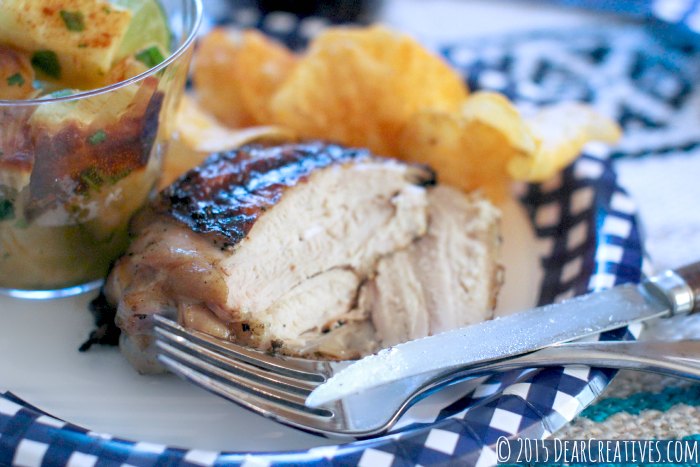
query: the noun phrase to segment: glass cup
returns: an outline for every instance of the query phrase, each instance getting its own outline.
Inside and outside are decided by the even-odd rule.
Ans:
[[[195,36],[202,16],[201,0],[164,0],[162,4],[173,34],[174,52],[158,65],[132,78],[104,87],[71,95],[52,94],[46,97],[28,100],[0,100],[0,293],[27,298],[50,298],[76,294],[99,286],[113,260],[127,249],[129,220],[155,190],[174,124],[176,107],[184,89]]]

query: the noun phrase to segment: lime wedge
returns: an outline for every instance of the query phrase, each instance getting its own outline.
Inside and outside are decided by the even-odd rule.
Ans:
[[[150,46],[156,45],[162,50],[171,52],[171,33],[165,12],[158,0],[112,0],[112,4],[130,10],[133,16],[128,29],[115,56],[114,62],[134,54]]]

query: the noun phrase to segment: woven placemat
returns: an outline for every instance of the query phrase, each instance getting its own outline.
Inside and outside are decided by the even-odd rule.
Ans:
[[[556,434],[559,439],[680,439],[700,434],[700,385],[672,378],[628,372],[621,372],[611,384],[597,403],[587,409],[568,426]]]

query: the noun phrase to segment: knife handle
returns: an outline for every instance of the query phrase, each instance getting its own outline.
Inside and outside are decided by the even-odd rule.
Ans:
[[[647,280],[644,284],[645,288],[653,295],[669,303],[671,307],[672,315],[694,313],[700,311],[700,262],[696,262],[674,270],[668,270]]]
[[[691,292],[693,302],[690,308],[689,312],[692,313],[700,311],[700,262],[696,262],[680,268],[676,270],[677,274],[685,281]]]

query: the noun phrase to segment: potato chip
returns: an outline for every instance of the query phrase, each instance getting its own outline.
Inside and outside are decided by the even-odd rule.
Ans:
[[[210,112],[223,123],[231,127],[240,127],[270,122],[269,99],[291,71],[296,62],[296,57],[287,49],[256,31],[241,32],[219,28],[214,30],[201,40],[193,65],[193,78],[198,98],[203,108]]]
[[[439,111],[455,111],[468,93],[460,76],[438,57],[432,54],[411,38],[377,26],[369,28],[333,28],[319,35],[312,44],[306,56],[301,59],[292,73],[272,99],[272,109],[275,123],[290,127],[303,137],[335,140],[349,145],[364,146],[381,155],[399,155],[398,139],[405,124],[416,112],[429,108]]]
[[[521,154],[534,151],[536,144],[532,135],[516,108],[502,95],[491,92],[478,92],[469,96],[456,112],[437,112],[433,110],[424,111],[415,115],[404,129],[401,138],[401,155],[404,159],[431,165],[437,172],[439,181],[470,191],[480,189],[493,200],[499,201],[504,198],[510,178],[508,172],[508,163]]]
[[[510,181],[543,181],[573,161],[588,141],[614,142],[620,135],[615,123],[582,104],[563,104],[544,109],[530,118],[524,118],[505,96],[491,92],[480,92],[469,95],[461,77],[438,57],[432,54],[411,38],[379,26],[365,28],[336,27],[327,29],[312,42],[307,53],[300,58],[255,31],[236,35],[217,29],[202,41],[195,64],[195,84],[203,107],[229,126],[243,127],[258,124],[274,124],[289,128],[300,137],[333,140],[347,145],[367,147],[377,154],[430,164],[438,173],[440,181],[457,186],[467,191],[480,189],[497,202],[504,198]],[[278,127],[253,128],[248,132],[231,132],[193,113],[187,116],[189,128],[181,134],[189,146],[209,151],[238,144],[251,138],[278,136],[285,138],[291,136]]]
[[[416,114],[405,128],[401,138],[402,158],[410,161],[428,164],[436,170],[439,182],[448,184],[462,189],[466,191],[481,190],[494,201],[502,201],[506,195],[509,179],[507,169],[508,164],[519,150],[511,145],[506,135],[498,129],[475,118],[469,119],[457,112],[448,113],[429,110]]]
[[[158,187],[159,191],[169,185],[187,171],[202,163],[208,155],[208,153],[198,152],[193,149],[180,139],[179,135],[176,132],[169,141],[167,154],[163,161]]]
[[[472,94],[463,104],[460,111],[462,116],[469,120],[476,120],[501,132],[512,146],[526,153],[533,152],[536,148],[536,142],[530,129],[518,111],[504,95],[493,92],[482,91]]]
[[[613,142],[621,136],[617,125],[584,104],[561,104],[546,108],[528,119],[523,118],[512,104],[504,97],[496,93],[480,92],[473,94],[467,99],[458,113],[427,111],[416,114],[403,131],[401,141],[402,157],[409,160],[429,164],[437,171],[439,181],[457,186],[467,191],[481,189],[494,201],[503,200],[509,180],[531,181],[544,181],[572,162],[578,155],[585,144],[594,140]]]
[[[603,116],[587,105],[576,103],[562,103],[545,108],[530,118],[526,119],[525,123],[536,141],[537,146],[534,151],[521,153],[509,163],[508,170],[513,179],[534,182],[540,182],[546,180],[568,165],[578,156],[585,145],[591,141],[599,141],[607,143],[614,143],[620,139],[621,132],[617,124],[610,119]]]
[[[269,142],[292,141],[296,139],[295,135],[288,129],[275,126],[255,126],[238,129],[232,129],[221,125],[214,117],[207,113],[189,96],[183,96],[177,111],[175,122],[176,131],[172,139],[164,165],[161,186],[166,186],[186,171],[202,163],[207,156],[213,152],[228,151],[252,142]]]
[[[272,122],[272,113],[270,109],[270,100],[290,74],[297,63],[298,57],[284,46],[273,41],[257,31],[246,31],[243,35],[243,41],[238,58],[237,74],[240,85],[240,95],[246,108],[257,124],[268,124]]]
[[[176,117],[176,126],[180,139],[191,148],[196,151],[209,153],[214,152],[231,150],[253,141],[290,141],[296,138],[292,131],[288,129],[272,125],[262,126],[255,126],[238,129],[233,129],[223,126],[210,115],[203,111],[191,97],[183,95]]]
[[[226,125],[234,127],[254,124],[252,117],[244,106],[240,93],[241,88],[237,78],[238,56],[242,40],[240,34],[222,29],[215,29],[199,41],[197,52],[192,63],[192,74],[197,97],[201,105],[205,109]]]

